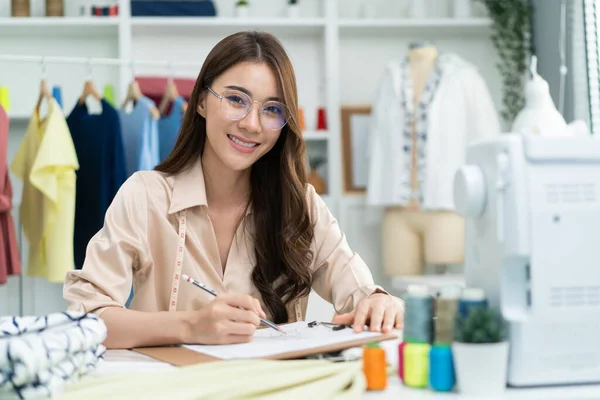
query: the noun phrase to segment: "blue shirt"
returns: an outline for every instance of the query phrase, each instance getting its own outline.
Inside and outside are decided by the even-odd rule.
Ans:
[[[74,255],[76,268],[81,269],[85,256],[86,248],[89,241],[103,226],[106,211],[118,190],[127,179],[119,116],[116,110],[106,100],[101,101],[102,110],[101,114],[89,114],[87,106],[77,104],[67,118],[67,122],[79,161],[80,167],[77,172],[75,221],[74,234]]]
[[[155,107],[155,103],[149,98],[142,96],[137,102],[130,113],[122,109],[118,110],[120,118],[127,170],[127,175],[130,176],[137,171],[142,170],[151,170],[160,162],[158,135],[158,122],[153,116],[151,112],[151,107]]]
[[[181,96],[178,96],[174,101],[169,115],[164,117],[159,120],[158,126],[160,149],[160,161],[162,162],[166,159],[173,149],[178,136],[184,114],[182,106],[186,100]]]

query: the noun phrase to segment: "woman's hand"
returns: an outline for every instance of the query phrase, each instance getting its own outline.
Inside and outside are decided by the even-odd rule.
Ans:
[[[381,332],[386,333],[390,332],[394,329],[402,329],[404,316],[404,304],[402,300],[384,293],[375,293],[367,298],[362,300],[353,311],[348,313],[339,315],[334,318],[333,322],[339,324],[353,325],[355,332],[362,332],[365,325],[369,324],[369,330],[375,332]]]
[[[251,341],[256,328],[260,325],[259,317],[267,318],[258,300],[248,295],[230,294],[221,294],[200,310],[185,314],[187,328],[184,337],[184,342],[190,344],[224,344],[243,343]]]

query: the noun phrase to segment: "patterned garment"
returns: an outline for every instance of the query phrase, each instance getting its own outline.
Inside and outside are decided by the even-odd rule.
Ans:
[[[95,368],[106,350],[102,343],[106,337],[106,325],[96,315],[77,312],[62,312],[39,317],[0,317],[0,398],[28,399],[35,398],[46,398],[64,389],[64,385],[75,381]]]
[[[425,183],[426,151],[427,146],[428,114],[429,107],[433,99],[442,75],[440,58],[443,59],[444,55],[440,55],[426,85],[415,111],[414,102],[414,96],[411,73],[408,58],[404,58],[401,64],[402,98],[402,108],[405,115],[403,134],[404,143],[403,150],[405,154],[403,167],[405,172],[400,193],[402,202],[405,203],[416,197],[421,205],[424,197],[422,189]],[[413,122],[416,136],[415,146],[418,189],[414,194],[411,184],[412,170],[413,134]]]

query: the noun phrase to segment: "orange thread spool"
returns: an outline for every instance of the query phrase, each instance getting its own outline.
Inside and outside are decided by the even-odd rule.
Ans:
[[[367,383],[367,390],[371,391],[384,390],[387,385],[387,366],[385,350],[384,350],[376,343],[372,343],[363,348],[363,370]]]

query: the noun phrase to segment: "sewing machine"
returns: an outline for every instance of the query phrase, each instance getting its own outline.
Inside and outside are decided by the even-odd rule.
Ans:
[[[498,137],[473,143],[466,152],[466,164],[456,174],[454,184],[454,200],[458,212],[466,218],[465,282],[467,286],[484,288],[491,307],[498,307],[507,321],[510,346],[508,386],[527,386],[600,382],[600,141],[589,138],[556,138],[528,137],[517,134],[505,134]]]

